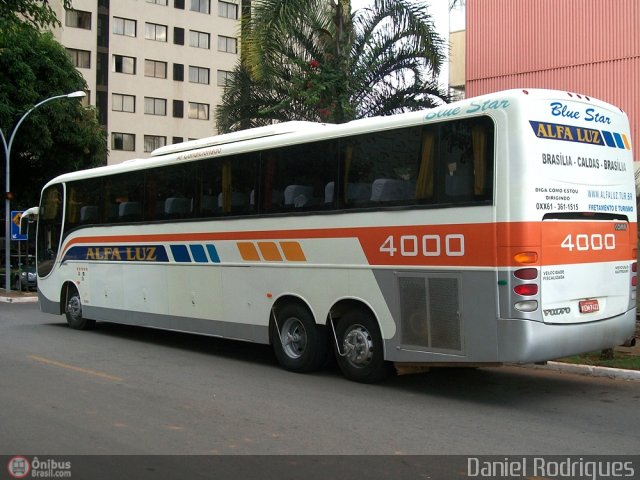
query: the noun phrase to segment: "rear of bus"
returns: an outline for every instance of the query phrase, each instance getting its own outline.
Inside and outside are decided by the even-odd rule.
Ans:
[[[504,164],[498,166],[504,188],[497,198],[500,318],[498,332],[500,361],[532,362],[614,347],[630,339],[634,333],[636,316],[637,246],[637,222],[632,150],[627,116],[619,108],[583,95],[541,90],[523,91],[519,94],[508,125],[509,151]]]

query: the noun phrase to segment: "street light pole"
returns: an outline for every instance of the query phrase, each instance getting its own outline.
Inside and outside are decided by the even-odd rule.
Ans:
[[[50,97],[38,103],[22,115],[11,133],[8,144],[1,129],[0,130],[0,136],[4,148],[6,161],[5,178],[5,291],[10,292],[10,249],[11,241],[10,234],[11,230],[10,225],[11,220],[10,203],[10,155],[13,142],[17,131],[21,124],[32,111],[44,104],[53,100],[65,98],[78,98],[86,96],[85,91],[77,91],[67,94]]]

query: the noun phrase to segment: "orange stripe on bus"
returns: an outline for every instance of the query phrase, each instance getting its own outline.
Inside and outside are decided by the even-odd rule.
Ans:
[[[280,242],[280,246],[287,260],[290,261],[305,262],[306,258],[302,249],[302,248],[298,242],[282,241],[284,242]]]
[[[91,244],[169,242],[236,241],[242,258],[247,261],[261,261],[255,242],[263,243],[260,249],[264,258],[274,261],[283,259],[272,241],[278,241],[286,259],[290,261],[309,261],[297,240],[341,239],[350,238],[358,241],[370,265],[444,267],[508,267],[522,265],[513,258],[518,253],[533,252],[538,255],[540,266],[547,265],[634,260],[633,250],[636,246],[637,223],[599,221],[559,221],[517,222],[398,226],[256,231],[160,234],[78,237],[66,242],[65,250],[76,244]],[[330,259],[332,245],[328,242],[326,248]],[[575,247],[571,248],[567,237],[574,239]]]
[[[282,257],[275,242],[257,242],[258,247],[262,256],[265,261],[282,261]]]
[[[243,260],[248,261],[260,261],[260,257],[256,248],[254,244],[250,242],[238,242],[237,247]]]

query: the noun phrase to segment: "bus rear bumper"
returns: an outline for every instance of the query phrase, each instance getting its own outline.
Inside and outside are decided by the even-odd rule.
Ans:
[[[623,344],[634,335],[636,318],[635,308],[620,315],[599,321],[575,324],[549,324],[533,321],[509,319],[499,319],[498,324],[498,361],[505,363],[530,363],[551,360],[567,356],[610,348]]]

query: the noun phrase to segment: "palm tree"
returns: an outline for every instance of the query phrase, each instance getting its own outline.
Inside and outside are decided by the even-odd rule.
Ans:
[[[406,0],[375,0],[372,6],[351,14],[350,0],[252,0],[251,16],[245,16],[242,21],[242,57],[226,89],[216,115],[219,131],[229,131],[286,120],[307,120],[340,123],[357,118],[388,114],[431,107],[449,98],[436,82],[443,60],[444,41],[437,35],[425,3],[413,3]]]

